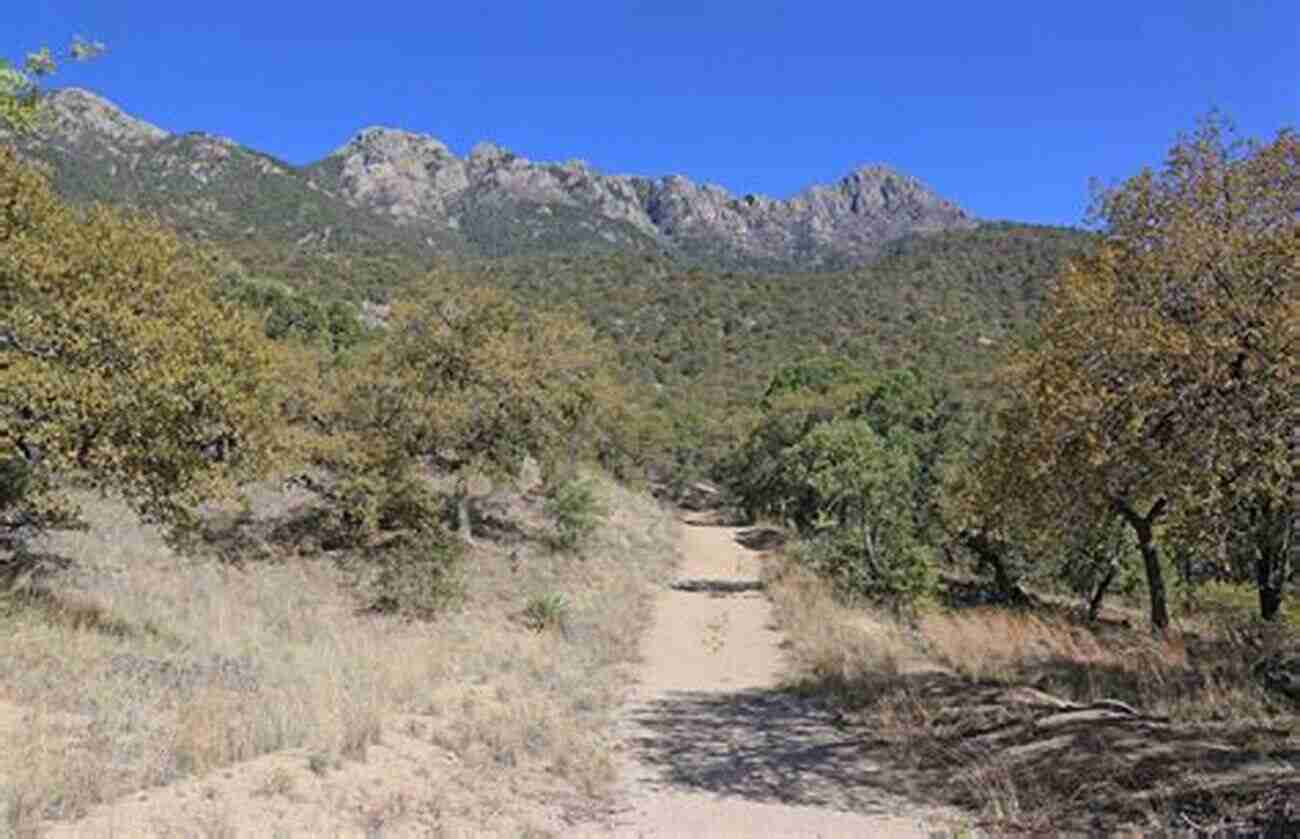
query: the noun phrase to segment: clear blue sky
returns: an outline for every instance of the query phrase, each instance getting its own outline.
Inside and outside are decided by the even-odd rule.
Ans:
[[[1114,181],[1160,159],[1176,135],[1215,105],[1235,120],[1244,134],[1265,137],[1300,122],[1300,3],[1295,0],[1094,0],[1090,2],[793,2],[713,0],[494,2],[318,2],[225,0],[219,4],[148,0],[12,0],[3,14],[0,53],[14,59],[32,45],[64,42],[76,33],[107,42],[111,52],[96,63],[68,68],[54,83],[87,86],[166,130],[215,132],[297,164],[320,158],[365,125],[380,124],[433,134],[461,155],[485,138],[535,160],[582,158],[602,171],[653,175],[679,173],[742,193],[787,197],[811,182],[831,182],[861,163],[882,162],[912,173],[981,217],[1078,224],[1086,207],[1088,178]]]

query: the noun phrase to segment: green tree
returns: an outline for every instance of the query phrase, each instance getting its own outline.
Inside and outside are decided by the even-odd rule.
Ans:
[[[819,500],[815,537],[824,542],[812,550],[822,570],[844,590],[859,594],[899,597],[909,600],[928,591],[933,581],[931,548],[920,537],[914,516],[913,499],[907,490],[915,484],[920,469],[914,437],[898,426],[885,436],[877,432],[867,420],[845,418],[818,425],[786,452],[783,461],[791,482]]]
[[[40,79],[53,73],[57,68],[57,61],[47,47],[27,54],[22,64],[17,66],[0,58],[0,128],[6,127],[22,131],[30,130],[35,124],[39,113],[40,99]],[[104,51],[104,45],[76,37],[66,51],[66,59],[79,61],[93,58]]]
[[[730,456],[722,473],[732,491],[752,515],[774,515],[789,522],[814,543],[809,549],[818,568],[836,579],[843,589],[861,593],[901,595],[909,599],[928,589],[932,581],[931,562],[938,535],[937,514],[941,467],[957,410],[943,392],[913,370],[894,370],[875,375],[834,356],[814,356],[778,369],[759,404],[763,414],[746,441]]]
[[[867,386],[867,373],[860,368],[834,356],[816,355],[782,366],[773,375],[759,403],[760,416],[747,438],[730,453],[719,470],[719,475],[741,502],[749,517],[772,515],[792,523],[801,531],[809,531],[817,520],[820,502],[812,487],[795,479],[787,469],[786,453],[817,426],[842,415]]]
[[[339,372],[339,398],[327,434],[316,452],[319,463],[354,478],[370,474],[410,496],[412,470],[424,465],[454,480],[453,498],[462,537],[471,537],[468,507],[472,480],[517,481],[530,458],[539,464],[546,480],[572,476],[577,459],[594,450],[617,402],[611,355],[585,324],[564,312],[526,312],[501,291],[470,285],[462,277],[434,276],[421,293],[395,305],[385,334],[352,365]]]
[[[1091,522],[1116,514],[1131,528],[1144,562],[1153,628],[1163,632],[1170,621],[1160,552],[1162,528],[1211,545],[1242,504],[1275,511],[1294,534],[1300,339],[1300,139],[1285,129],[1269,144],[1237,142],[1221,120],[1213,116],[1172,148],[1161,171],[1145,171],[1098,196],[1094,211],[1106,235],[1102,247],[1069,263],[1054,290],[1036,341],[1012,362],[1018,403],[1006,412],[990,475],[1025,516],[1059,532],[1077,518],[1061,511],[1086,511]],[[1270,538],[1255,540],[1263,616],[1275,616],[1283,581],[1291,576],[1291,540]]]
[[[5,475],[0,493],[0,527],[16,532],[66,523],[72,514],[63,490],[74,484],[121,493],[147,515],[166,522],[182,522],[192,503],[261,473],[282,454],[274,385],[274,353],[253,319],[214,300],[205,258],[162,228],[100,207],[81,213],[58,202],[45,180],[0,146],[0,459]]]

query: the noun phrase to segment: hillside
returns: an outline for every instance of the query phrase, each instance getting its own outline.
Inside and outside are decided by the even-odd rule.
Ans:
[[[22,141],[24,154],[43,163],[59,192],[77,202],[98,201],[141,208],[234,257],[224,275],[277,282],[321,300],[384,301],[421,282],[431,268],[458,270],[510,290],[524,303],[577,308],[621,349],[623,365],[670,418],[651,421],[672,424],[676,457],[701,467],[744,426],[742,417],[776,366],[811,352],[833,352],[867,362],[924,368],[955,384],[981,381],[1005,338],[1027,323],[1064,259],[1084,246],[1087,234],[1067,229],[976,221],[914,180],[884,167],[863,167],[833,186],[814,186],[786,202],[748,196],[741,200],[678,176],[654,179],[599,174],[583,163],[535,163],[485,142],[460,159],[435,138],[389,129],[367,128],[323,160],[300,169],[215,135],[174,135],[132,117],[94,94],[69,88],[51,94],[41,135]]]
[[[977,229],[911,237],[891,244],[877,261],[855,270],[812,274],[714,271],[685,267],[661,258],[631,256],[516,258],[477,262],[473,270],[524,297],[551,305],[576,304],[624,348],[626,360],[650,382],[670,387],[701,380],[715,380],[736,395],[753,396],[776,364],[805,352],[827,351],[960,371],[978,370],[993,358],[1003,338],[1021,328],[1034,314],[1048,284],[1066,258],[1086,246],[1088,235],[1073,230],[1012,224],[986,224]]]
[[[640,252],[726,268],[822,270],[864,264],[887,242],[910,234],[972,228],[976,221],[913,177],[884,166],[862,166],[831,185],[813,185],[788,200],[733,195],[716,186],[697,184],[683,176],[649,177],[602,174],[582,162],[538,163],[484,141],[461,159],[435,138],[389,128],[366,128],[323,160],[298,168],[224,138],[202,133],[173,134],[134,118],[106,100],[77,88],[51,93],[47,117],[38,135],[20,142],[25,153],[49,165],[57,189],[68,198],[141,206],[160,214],[182,229],[247,249],[251,242],[274,242],[308,256],[384,250],[418,265],[432,257],[495,256],[564,252]]]

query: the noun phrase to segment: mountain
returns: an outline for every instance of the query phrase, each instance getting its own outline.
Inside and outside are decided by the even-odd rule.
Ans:
[[[321,161],[299,168],[221,137],[202,133],[172,134],[128,115],[105,98],[70,87],[49,94],[46,124],[35,138],[10,138],[29,156],[48,165],[58,190],[69,198],[132,205],[156,212],[183,230],[251,254],[255,266],[270,258],[315,261],[358,257],[423,264],[435,258],[590,252],[637,252],[725,268],[811,271],[851,267],[872,260],[886,243],[913,234],[974,228],[974,219],[909,175],[879,165],[859,168],[832,185],[814,185],[786,201],[751,195],[736,197],[720,187],[697,184],[683,176],[649,177],[603,174],[580,162],[536,163],[490,143],[481,143],[462,159],[433,137],[387,128],[366,128]]]
[[[812,186],[788,201],[742,196],[676,176],[657,178],[600,174],[582,162],[535,163],[485,142],[461,159],[432,137],[384,128],[367,128],[320,161],[300,168],[209,133],[169,134],[82,90],[52,93],[40,136],[8,139],[48,172],[67,198],[135,206],[157,215],[234,258],[216,271],[234,299],[268,312],[268,324],[311,322],[326,329],[333,303],[384,302],[423,282],[431,265],[450,265],[480,282],[506,288],[525,305],[575,308],[618,347],[625,372],[653,407],[646,429],[688,473],[706,473],[711,459],[734,443],[774,369],[808,353],[832,353],[873,368],[905,365],[924,370],[973,403],[990,397],[989,375],[1011,340],[1028,329],[1063,262],[1092,246],[1092,235],[1064,228],[975,221],[913,178],[881,166],[860,168],[831,186]]]
[[[488,142],[479,144],[462,160],[433,138],[392,129],[368,128],[305,173],[324,188],[408,225],[441,225],[464,234],[483,254],[498,255],[566,247],[573,238],[575,224],[585,239],[601,239],[620,250],[658,247],[698,260],[731,266],[799,267],[806,270],[860,264],[872,258],[885,242],[910,234],[974,227],[974,222],[964,212],[911,177],[882,166],[861,167],[831,186],[816,185],[785,201],[750,195],[739,199],[720,187],[697,184],[679,175],[657,178],[600,174],[581,161],[537,164]]]

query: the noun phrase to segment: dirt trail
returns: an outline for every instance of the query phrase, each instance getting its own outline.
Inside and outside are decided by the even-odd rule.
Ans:
[[[941,824],[940,814],[910,804],[891,788],[889,774],[871,760],[861,737],[836,729],[827,713],[776,688],[782,667],[781,637],[772,625],[771,608],[759,587],[759,555],[737,542],[738,529],[685,522],[682,526],[683,562],[676,583],[658,597],[655,624],[646,641],[640,685],[625,725],[624,791],[631,805],[617,820],[612,834],[619,837],[702,836],[824,837],[854,836],[927,837]]]

